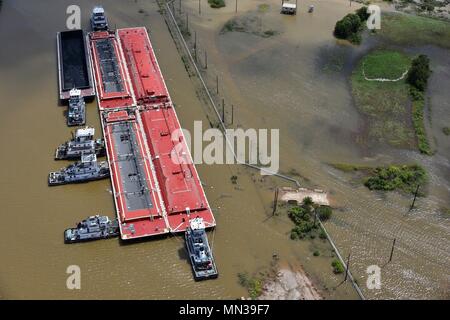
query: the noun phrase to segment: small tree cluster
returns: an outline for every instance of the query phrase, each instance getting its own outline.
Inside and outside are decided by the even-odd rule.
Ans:
[[[370,16],[367,12],[367,7],[362,7],[354,13],[347,14],[347,15],[336,23],[334,31],[334,34],[336,38],[349,40],[350,42],[358,44],[361,42],[361,37],[360,32],[362,28],[363,24],[368,18]]]
[[[314,214],[318,215],[318,218],[322,220],[326,220],[330,218],[332,213],[332,209],[328,206],[320,206],[314,203],[310,197],[306,197],[303,201],[301,205],[290,209],[288,214],[291,219],[295,224],[295,227],[291,231],[291,239],[295,240],[298,239],[303,239],[307,234],[313,239],[317,236],[313,231],[318,229],[318,225],[314,223]],[[318,233],[320,239],[326,238],[327,237],[322,235],[323,229]]]
[[[431,75],[431,71],[429,63],[430,62],[429,58],[425,55],[420,55],[412,61],[412,65],[407,78],[408,83],[414,87],[418,90],[423,92],[426,88],[429,76]]]

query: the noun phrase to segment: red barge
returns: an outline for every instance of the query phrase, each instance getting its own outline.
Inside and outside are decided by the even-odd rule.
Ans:
[[[120,227],[121,238],[125,240],[181,232],[185,232],[189,225],[190,220],[198,217],[202,218],[207,229],[215,226],[215,220],[202,186],[200,179],[185,142],[179,121],[162,75],[146,29],[141,27],[118,29],[115,33],[104,31],[93,32],[88,35],[93,63],[93,71],[97,93],[97,98],[110,168],[114,200]]]

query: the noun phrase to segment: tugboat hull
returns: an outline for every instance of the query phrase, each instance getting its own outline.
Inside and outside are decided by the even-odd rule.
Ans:
[[[70,180],[66,180],[61,172],[51,172],[49,175],[48,181],[48,185],[51,186],[63,185],[68,184],[83,183],[91,181],[100,180],[105,179],[110,177],[110,176],[109,172],[90,177],[86,177],[74,178]]]
[[[117,219],[112,221],[106,216],[101,216],[97,215],[95,216],[91,216],[77,224],[77,228],[70,228],[65,230],[64,235],[64,242],[67,244],[90,241],[98,240],[102,239],[106,239],[118,236],[120,233]]]
[[[196,260],[196,256],[199,257],[197,252],[197,256],[194,248],[194,242],[199,239],[197,235],[195,241],[192,235],[192,230],[188,229],[185,234],[186,249],[189,255],[195,281],[199,281],[203,280],[214,279],[218,277],[218,272],[214,260],[212,256],[212,252],[209,246],[206,235],[203,229],[203,235],[201,236],[205,251],[208,256],[208,264],[206,267],[197,261]]]
[[[67,244],[71,244],[76,243],[93,241],[112,238],[119,236],[120,232],[118,231],[115,233],[110,233],[98,235],[93,235],[88,237],[82,238],[75,236],[73,236],[74,231],[78,230],[75,228],[69,228],[64,231],[64,243]]]
[[[105,144],[103,139],[98,139],[91,145],[87,145],[86,148],[80,148],[76,150],[66,143],[61,145],[57,147],[55,154],[55,160],[79,160],[83,154],[95,153],[99,157],[105,156],[106,154]]]

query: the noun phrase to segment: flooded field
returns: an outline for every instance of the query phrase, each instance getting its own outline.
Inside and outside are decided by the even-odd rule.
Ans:
[[[450,202],[449,151],[450,139],[442,133],[442,127],[450,121],[449,104],[450,63],[448,51],[435,47],[414,47],[400,48],[375,36],[366,36],[361,46],[356,47],[336,41],[332,35],[335,22],[359,6],[348,7],[348,2],[335,0],[317,2],[309,1],[303,2],[297,16],[283,16],[279,14],[279,1],[260,1],[240,2],[238,12],[234,13],[234,4],[219,10],[203,7],[199,17],[197,1],[184,1],[181,16],[174,6],[181,23],[189,16],[191,38],[196,33],[200,60],[206,50],[208,57],[208,69],[203,71],[213,91],[218,74],[220,90],[227,103],[235,106],[235,125],[247,128],[280,128],[280,153],[281,171],[288,173],[294,170],[300,174],[302,183],[329,191],[340,210],[325,224],[344,256],[351,253],[353,271],[368,298],[448,298],[450,278],[450,218],[446,212]],[[397,149],[381,144],[368,144],[364,137],[367,123],[354,104],[349,84],[350,74],[362,55],[376,48],[395,48],[410,54],[426,53],[430,57],[433,71],[428,92],[427,123],[430,140],[434,141],[436,152],[432,157],[420,155],[417,151]],[[352,177],[328,166],[336,162],[373,165],[420,162],[427,170],[431,181],[427,189],[427,198],[419,198],[415,210],[408,212],[413,196],[370,192],[362,185],[353,183]],[[382,285],[380,290],[368,290],[365,286],[367,276],[366,270],[369,265],[381,266]],[[394,237],[396,245],[392,262],[387,264]],[[306,12],[309,4],[316,6],[313,15]],[[267,29],[271,36],[262,36]]]
[[[0,231],[0,250],[2,257],[0,268],[0,299],[20,298],[24,299],[79,298],[171,299],[238,298],[247,294],[244,288],[239,285],[237,275],[240,271],[255,274],[265,271],[272,263],[274,254],[281,260],[302,266],[325,298],[348,299],[358,297],[348,282],[340,286],[343,277],[333,275],[330,263],[332,253],[325,242],[290,241],[289,234],[292,224],[286,216],[271,217],[271,204],[274,186],[284,183],[270,179],[261,180],[259,173],[239,166],[198,166],[199,173],[217,220],[217,229],[209,234],[220,273],[219,280],[194,283],[181,236],[126,245],[116,239],[68,246],[63,244],[63,230],[89,215],[97,213],[115,216],[110,182],[106,180],[85,184],[48,188],[47,173],[64,166],[69,162],[54,162],[54,147],[70,138],[70,130],[65,123],[65,107],[58,105],[56,61],[56,32],[65,29],[66,9],[74,1],[4,1],[0,17],[0,41],[5,44],[0,51],[0,95],[2,99],[0,122],[0,145],[2,149],[0,176],[1,181],[0,198],[2,203]],[[155,1],[101,1],[107,11],[111,26],[118,28],[143,25],[147,27],[183,127],[192,129],[194,120],[206,120],[202,107]],[[279,127],[281,119],[267,118],[268,105],[263,105],[255,98],[242,106],[239,122],[248,126],[259,107],[266,126]],[[68,265],[78,265],[81,269],[81,290],[67,290],[66,285]],[[100,136],[100,126],[96,103],[87,104],[87,123],[95,128]],[[284,151],[283,166],[290,169],[293,162],[303,171],[304,158]],[[94,5],[89,1],[76,1],[82,10],[82,27],[88,29],[89,12]],[[316,258],[311,253],[319,246],[324,255]],[[232,184],[229,178],[234,175],[238,176],[237,184]],[[358,117],[349,112],[347,116],[353,118],[356,127]],[[291,128],[293,138],[300,133]],[[236,97],[243,97],[244,92],[236,92]],[[289,146],[283,138],[284,147]],[[324,185],[325,179],[317,183]],[[217,63],[217,68],[225,66]]]

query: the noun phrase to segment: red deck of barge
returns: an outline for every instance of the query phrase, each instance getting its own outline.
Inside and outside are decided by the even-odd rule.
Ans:
[[[215,226],[215,220],[209,205],[195,167],[191,162],[178,164],[173,158],[191,158],[189,154],[173,152],[175,144],[182,144],[182,150],[187,150],[183,136],[174,142],[171,134],[181,128],[148,36],[146,28],[136,28],[118,29],[116,35],[105,32],[95,32],[90,35],[95,77],[97,86],[99,108],[102,115],[102,126],[106,143],[117,215],[120,222],[122,239],[130,239],[185,231],[191,218],[202,217],[207,228]]]

